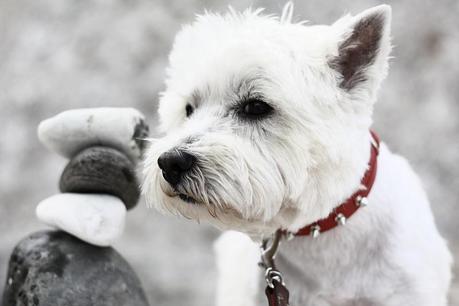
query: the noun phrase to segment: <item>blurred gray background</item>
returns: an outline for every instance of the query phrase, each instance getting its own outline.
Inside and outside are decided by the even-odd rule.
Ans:
[[[239,10],[250,5],[266,7],[268,13],[279,13],[285,1],[162,0],[0,0],[0,296],[3,289],[8,258],[16,242],[29,233],[44,228],[34,218],[34,208],[39,201],[58,192],[57,182],[66,160],[45,150],[36,138],[36,126],[43,119],[70,108],[105,106],[133,106],[147,114],[151,127],[155,126],[158,94],[163,88],[164,70],[173,39],[181,24],[191,22],[196,14],[206,9],[222,11],[230,4]],[[458,204],[459,182],[459,85],[459,1],[411,0],[407,1],[386,1],[393,6],[393,41],[395,46],[390,73],[382,89],[376,111],[375,128],[393,150],[406,156],[420,175],[430,197],[440,232],[449,240],[451,249],[458,261],[459,241],[459,219]],[[116,246],[138,273],[147,292],[151,305],[213,305],[216,273],[212,253],[212,242],[218,235],[217,231],[206,226],[159,214],[142,203],[129,216],[125,234]],[[295,20],[307,19],[314,23],[330,23],[346,12],[357,13],[382,1],[328,1],[310,0],[296,2]],[[453,283],[450,305],[459,305],[459,280]]]

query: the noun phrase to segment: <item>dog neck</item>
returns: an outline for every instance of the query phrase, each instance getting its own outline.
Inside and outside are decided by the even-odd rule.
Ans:
[[[306,183],[303,193],[297,198],[291,198],[292,204],[285,202],[280,212],[273,221],[269,225],[272,232],[280,228],[292,233],[298,232],[303,228],[327,217],[336,209],[354,194],[358,192],[362,179],[367,171],[372,150],[371,142],[374,142],[374,136],[366,130],[354,134],[338,135],[331,135],[334,139],[329,141],[339,148],[339,152],[335,152],[328,158],[322,160],[315,169],[309,169],[308,172],[309,179]]]
[[[345,225],[347,219],[351,217],[358,209],[367,205],[368,203],[367,197],[371,190],[376,177],[377,167],[377,159],[379,151],[379,138],[375,132],[371,131],[371,152],[367,168],[361,180],[358,190],[353,194],[344,202],[335,208],[327,217],[314,222],[307,225],[298,230],[294,235],[301,236],[311,235],[313,238],[317,238],[322,233],[332,229],[340,225]]]
[[[253,240],[259,242],[269,237],[280,228],[290,233],[305,233],[300,230],[330,216],[330,214],[348,199],[359,192],[361,182],[368,168],[370,158],[373,150],[370,144],[374,142],[374,136],[366,130],[347,138],[342,135],[336,135],[336,139],[331,143],[338,143],[340,139],[344,139],[342,143],[338,144],[340,155],[346,157],[333,160],[323,160],[323,164],[317,167],[321,173],[310,173],[310,177],[316,178],[305,185],[303,195],[298,198],[291,199],[292,203],[285,202],[278,214],[270,222],[255,221],[235,227],[250,236]],[[220,216],[220,219],[211,218],[207,220],[222,230],[230,230],[234,229],[233,219],[227,220]],[[345,213],[345,217],[350,217],[349,213]]]

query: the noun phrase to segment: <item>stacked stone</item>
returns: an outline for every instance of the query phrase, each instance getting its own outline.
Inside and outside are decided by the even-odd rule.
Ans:
[[[116,238],[122,234],[127,210],[132,208],[137,204],[140,194],[138,181],[136,177],[136,167],[141,157],[145,144],[144,140],[148,135],[148,127],[142,114],[133,108],[91,108],[65,111],[39,124],[38,133],[39,139],[48,149],[70,160],[60,177],[59,188],[62,193],[50,197],[39,203],[36,209],[37,216],[41,221],[71,234],[89,243],[100,246],[107,246],[112,244]]]

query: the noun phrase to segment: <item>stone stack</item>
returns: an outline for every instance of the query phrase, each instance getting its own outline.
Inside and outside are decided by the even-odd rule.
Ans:
[[[10,258],[5,289],[1,302],[3,306],[68,306],[72,305],[85,306],[148,306],[147,300],[139,280],[130,266],[113,248],[109,247],[123,231],[127,211],[136,205],[140,195],[135,169],[144,149],[144,140],[148,135],[148,127],[145,123],[143,115],[136,110],[128,108],[98,108],[72,110],[61,113],[41,123],[38,129],[38,135],[42,143],[53,152],[70,159],[60,178],[59,187],[62,193],[49,197],[38,204],[36,211],[38,218],[45,223],[62,230],[40,232],[29,235],[16,246]]]
[[[70,159],[60,178],[59,187],[62,193],[50,197],[37,204],[36,213],[38,218],[45,223],[63,230],[89,243],[100,246],[109,246],[123,233],[126,211],[136,205],[140,195],[139,184],[136,175],[136,166],[142,155],[145,143],[144,139],[148,136],[148,127],[142,114],[135,109],[127,108],[91,108],[65,111],[39,124],[38,133],[40,141],[53,152]]]

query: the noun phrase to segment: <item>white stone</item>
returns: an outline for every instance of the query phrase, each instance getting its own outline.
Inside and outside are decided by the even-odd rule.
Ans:
[[[115,108],[106,107],[102,108],[91,108],[68,110],[41,122],[38,128],[38,136],[41,142],[49,149],[65,157],[70,158],[83,149],[93,145],[105,145],[114,147],[126,153],[131,159],[136,160],[141,156],[141,149],[136,141],[134,135],[136,127],[140,122],[144,121],[144,117],[138,110],[131,108]]]
[[[48,225],[56,227],[89,243],[100,246],[109,246],[121,235],[124,229],[126,214],[126,208],[122,201],[112,195],[95,194],[61,193],[50,197],[40,202],[36,208],[36,214],[39,220]]]

